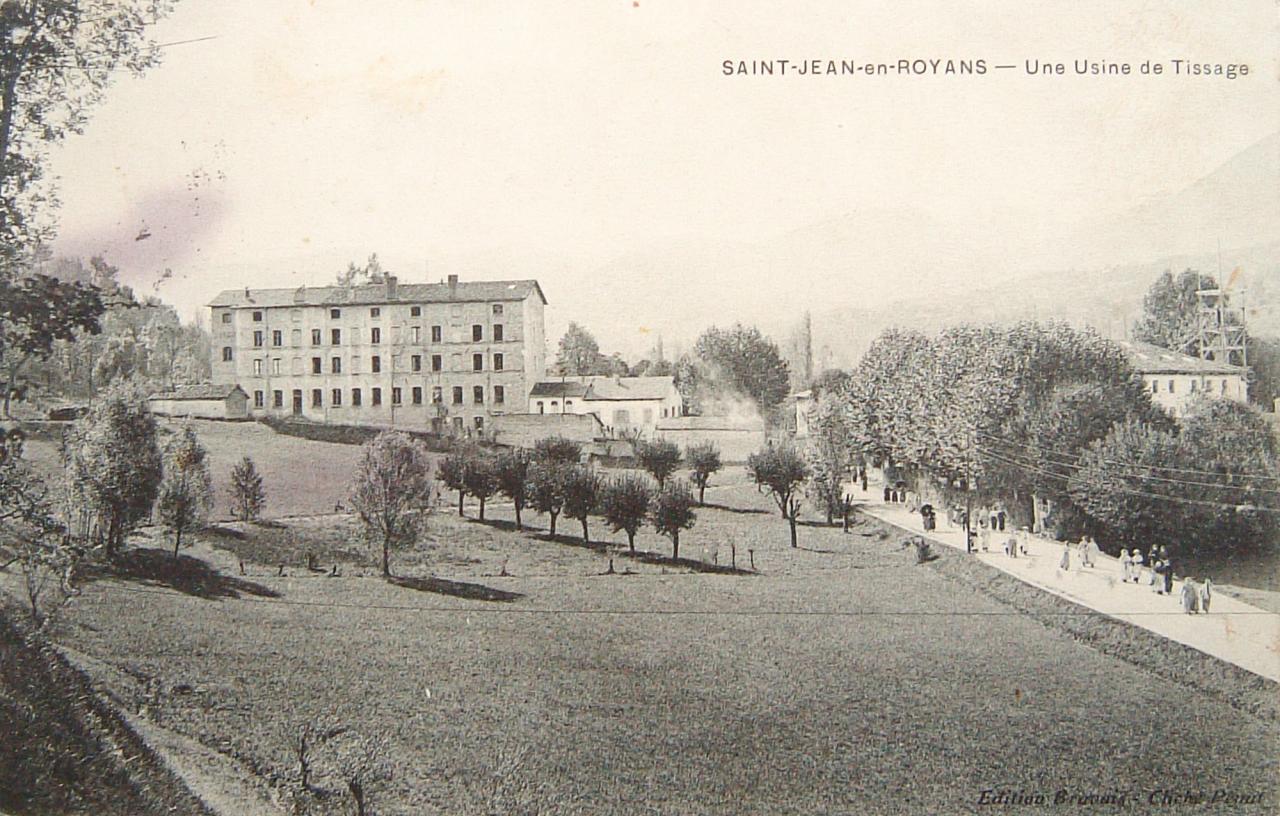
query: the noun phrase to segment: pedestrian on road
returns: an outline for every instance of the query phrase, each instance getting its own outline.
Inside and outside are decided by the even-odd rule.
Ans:
[[[1196,614],[1199,610],[1199,592],[1192,578],[1189,577],[1184,579],[1183,586],[1181,592],[1181,601],[1185,614]]]
[[[1132,563],[1131,572],[1132,579],[1135,584],[1139,583],[1142,577],[1144,560],[1141,549],[1136,547],[1131,549],[1131,559]]]
[[[1068,542],[1064,547],[1059,566],[1059,569],[1064,572],[1068,572],[1070,568],[1070,560],[1071,546]]]
[[[982,518],[979,523],[980,529],[981,548],[983,552],[989,551],[989,546],[991,534],[991,530],[988,524],[988,518]]]
[[[1006,509],[1002,503],[997,505],[997,516],[998,530],[1002,532],[1006,530],[1007,514]]]
[[[1153,558],[1151,565],[1152,578],[1151,583],[1153,590],[1156,594],[1164,594],[1164,574],[1166,566],[1157,553]]]
[[[1204,613],[1209,613],[1210,609],[1210,604],[1212,596],[1211,579],[1206,578],[1203,583],[1200,590],[1201,602],[1201,608]]]
[[[1127,549],[1122,548],[1119,557],[1122,575],[1122,582],[1128,583],[1131,577],[1133,564],[1132,559]]]
[[[1174,571],[1174,566],[1169,554],[1167,547],[1161,546],[1161,559],[1165,566],[1164,581],[1164,588],[1165,594],[1172,594],[1173,589]]]

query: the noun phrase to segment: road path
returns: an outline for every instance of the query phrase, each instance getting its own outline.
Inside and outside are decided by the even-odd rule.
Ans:
[[[1175,581],[1172,595],[1157,595],[1149,585],[1122,582],[1119,559],[1102,554],[1091,568],[1081,568],[1077,551],[1072,550],[1070,570],[1059,569],[1064,543],[1035,536],[1027,536],[1028,556],[1007,557],[1002,544],[1013,532],[992,533],[989,552],[977,552],[973,556],[1032,585],[1112,617],[1122,620],[1196,649],[1280,683],[1280,614],[1262,610],[1219,592],[1213,595],[1210,613],[1187,615],[1182,609],[1179,596],[1183,581]],[[925,533],[919,513],[909,513],[904,504],[885,504],[881,487],[873,485],[867,493],[855,488],[851,493],[856,506],[871,516],[950,547],[965,550],[963,528],[947,528],[944,509],[939,507],[939,529]]]

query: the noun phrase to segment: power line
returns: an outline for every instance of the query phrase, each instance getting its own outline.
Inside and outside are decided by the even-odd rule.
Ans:
[[[1119,475],[1179,485],[1228,490],[1248,490],[1262,493],[1280,495],[1280,490],[1247,484],[1228,484],[1169,478],[1142,472],[1138,468],[1146,467],[1161,469],[1155,465],[1144,466],[1133,462],[1121,468],[1128,471]],[[1043,456],[1043,451],[1053,452],[1051,449],[1005,441],[997,441],[996,444],[1019,449],[1018,455],[1026,457],[1032,454]],[[1078,470],[1082,470],[1088,467],[1077,462],[1063,461],[1050,456],[1044,456],[1050,465]],[[1228,478],[1252,478],[1236,474],[1218,474]],[[996,441],[991,437],[985,437],[989,440]]]
[[[1152,498],[1179,503],[1200,505],[1238,511],[1242,504],[1228,504],[1223,502],[1188,498],[1147,492],[1119,487],[1109,487],[1109,491],[1142,497]],[[1029,472],[1068,482],[1070,477],[1063,474],[1056,473],[1013,459],[991,450],[983,450],[983,454],[1004,463]],[[1264,505],[1248,504],[1255,511],[1280,514],[1280,507],[1269,507]]]

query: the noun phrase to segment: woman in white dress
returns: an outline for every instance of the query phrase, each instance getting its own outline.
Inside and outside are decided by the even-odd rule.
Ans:
[[[1119,559],[1122,575],[1122,582],[1128,583],[1130,579],[1132,571],[1132,559],[1128,551],[1122,548],[1119,555]]]
[[[1144,559],[1141,549],[1136,547],[1131,549],[1131,576],[1134,583],[1138,584],[1142,578]]]

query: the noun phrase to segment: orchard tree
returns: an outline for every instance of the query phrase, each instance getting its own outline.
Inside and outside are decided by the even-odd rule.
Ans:
[[[702,442],[690,446],[686,449],[685,458],[691,469],[691,480],[698,490],[698,505],[704,504],[704,494],[710,477],[721,469],[722,465],[719,448],[712,442]]]
[[[563,515],[581,522],[584,544],[589,543],[588,516],[597,511],[600,502],[601,480],[591,467],[584,464],[566,467],[562,483],[563,489]]]
[[[578,465],[539,459],[535,459],[529,468],[528,497],[529,506],[536,511],[549,516],[549,533],[554,539],[557,519],[564,506],[566,497],[565,486],[569,471]]]
[[[405,548],[415,544],[426,527],[434,499],[434,491],[431,462],[424,448],[405,433],[387,430],[364,445],[353,484],[350,501],[362,524],[366,541],[380,548],[383,577],[390,577],[389,555],[391,550]]]
[[[540,439],[535,443],[533,458],[539,462],[561,464],[576,464],[581,460],[582,448],[581,443],[559,436],[553,436]]]
[[[43,274],[32,274],[13,281],[0,275],[0,362],[5,376],[4,415],[10,417],[11,401],[20,374],[29,361],[47,359],[53,354],[56,341],[74,341],[81,332],[95,334],[101,330],[99,320],[105,309],[96,289],[78,282],[69,284]]]
[[[200,526],[207,516],[213,500],[212,481],[208,464],[208,454],[192,429],[186,428],[166,445],[163,461],[163,478],[160,486],[157,509],[161,520],[174,536],[174,558],[178,556],[184,534]]]
[[[13,279],[14,261],[51,237],[54,197],[44,177],[50,148],[70,134],[82,132],[92,108],[100,102],[113,77],[123,69],[137,75],[158,62],[159,48],[147,41],[147,28],[170,10],[172,3],[165,0],[8,0],[0,5],[0,279]]]
[[[517,531],[523,528],[521,514],[528,501],[528,486],[531,457],[528,451],[519,448],[506,451],[498,457],[496,465],[497,490],[511,499],[514,507]]]
[[[465,492],[479,501],[479,520],[484,521],[486,500],[497,492],[499,487],[497,466],[491,457],[476,450],[472,455],[467,458],[463,467],[463,475],[462,480]]]
[[[126,537],[151,512],[162,476],[162,457],[157,441],[156,423],[142,394],[126,383],[111,387],[68,431],[65,443],[65,474],[72,515],[81,531],[92,535],[111,558],[118,554]]]
[[[458,516],[464,516],[464,502],[467,490],[467,471],[474,453],[468,449],[460,447],[456,447],[440,461],[438,466],[436,476],[449,490],[456,490],[458,494]]]
[[[661,490],[656,493],[650,504],[650,523],[657,532],[671,539],[673,548],[673,560],[679,560],[679,537],[681,531],[692,528],[697,517],[693,509],[694,501],[692,492],[686,483],[678,479],[673,479]]]
[[[232,470],[229,491],[234,514],[246,523],[257,519],[265,504],[266,495],[262,477],[258,472],[252,459],[246,455]]]
[[[639,474],[629,473],[608,480],[603,487],[601,499],[601,506],[604,517],[614,533],[625,531],[628,539],[629,551],[635,552],[635,535],[646,520],[654,495],[654,491],[647,480]]]
[[[650,441],[640,440],[635,443],[636,456],[641,466],[656,480],[660,491],[667,480],[680,466],[682,460],[680,448],[673,442],[663,439],[658,439]]]
[[[695,345],[697,356],[722,378],[724,384],[753,400],[761,412],[767,414],[779,406],[788,396],[790,379],[789,368],[775,344],[754,327],[745,327],[738,323],[730,329],[721,330],[713,326],[700,335]]]
[[[798,511],[801,504],[800,495],[803,484],[809,478],[810,472],[803,456],[791,445],[773,445],[748,457],[748,473],[759,489],[770,494],[789,523],[792,547],[798,547],[797,524]]]

